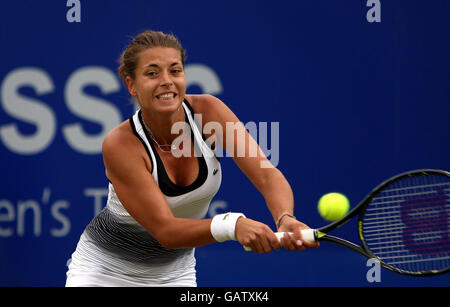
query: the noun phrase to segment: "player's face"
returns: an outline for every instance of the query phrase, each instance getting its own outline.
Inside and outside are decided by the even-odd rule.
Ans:
[[[141,52],[139,55],[139,59],[137,67],[135,71],[135,79],[127,78],[127,84],[131,95],[136,96],[141,107],[150,111],[157,112],[175,112],[181,104],[184,98],[186,90],[186,82],[180,52],[174,48],[154,47]]]

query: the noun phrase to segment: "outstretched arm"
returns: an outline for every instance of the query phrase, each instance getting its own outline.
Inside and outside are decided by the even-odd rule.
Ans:
[[[276,222],[282,214],[286,212],[293,216],[294,210],[294,200],[292,190],[288,182],[281,172],[271,164],[260,148],[257,143],[251,136],[233,112],[220,100],[210,95],[202,95],[196,97],[195,109],[202,113],[204,122],[216,122],[220,124],[222,128],[223,135],[216,137],[222,147],[233,159],[237,165],[248,178],[256,188],[263,196],[269,210]],[[294,232],[293,236],[286,235],[282,241],[284,247],[291,250],[296,249],[303,250],[308,247],[317,247],[318,243],[313,243],[301,240],[300,230],[309,227],[289,215],[284,215],[280,221],[278,231]],[[259,246],[264,242],[266,237],[272,238],[273,232],[262,229],[258,231],[259,235],[255,237],[253,232],[252,235],[246,234],[245,220],[238,220],[236,227],[236,237],[241,243],[254,249],[252,245]]]

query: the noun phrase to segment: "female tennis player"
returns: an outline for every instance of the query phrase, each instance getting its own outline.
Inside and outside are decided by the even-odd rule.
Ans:
[[[185,51],[175,36],[159,32],[145,31],[134,38],[121,56],[119,74],[132,96],[136,97],[140,108],[131,118],[112,130],[103,141],[103,153],[106,175],[109,180],[109,193],[106,207],[91,221],[82,234],[71,260],[67,274],[66,286],[196,286],[194,249],[211,243],[235,240],[258,253],[270,252],[284,247],[289,250],[302,250],[319,245],[301,239],[300,230],[308,227],[293,217],[294,204],[292,191],[287,181],[279,170],[274,167],[260,167],[270,163],[261,150],[255,155],[237,155],[238,144],[244,144],[247,154],[252,145],[258,146],[242,125],[244,143],[240,143],[239,133],[227,132],[226,123],[239,123],[238,118],[221,100],[209,95],[187,95],[184,71]],[[232,212],[217,215],[211,219],[204,219],[211,200],[218,190],[221,183],[221,166],[212,148],[221,145],[226,150],[231,147],[228,153],[263,196],[277,226],[278,231],[290,232],[279,242],[270,227],[262,223],[245,217],[244,213]],[[201,134],[206,123],[215,123],[219,129],[210,133]],[[202,127],[194,120],[194,113],[202,116]],[[181,123],[184,129],[172,129]],[[184,155],[173,154],[180,149]],[[239,137],[231,137],[226,133],[233,133]],[[216,142],[209,142],[214,135]]]

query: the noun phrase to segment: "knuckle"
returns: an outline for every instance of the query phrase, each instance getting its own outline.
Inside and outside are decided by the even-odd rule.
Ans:
[[[263,237],[264,237],[265,233],[265,230],[260,228],[255,231],[256,236],[260,238]]]

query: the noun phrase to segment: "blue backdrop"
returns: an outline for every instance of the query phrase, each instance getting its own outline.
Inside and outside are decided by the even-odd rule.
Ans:
[[[421,168],[450,169],[450,40],[450,2],[446,0],[346,1],[327,0],[319,1],[223,1],[83,0],[77,1],[21,0],[2,3],[0,14],[1,65],[0,74],[0,286],[64,286],[66,265],[85,226],[105,204],[107,187],[101,153],[101,141],[111,128],[133,115],[135,106],[116,75],[118,57],[132,36],[148,28],[176,33],[187,50],[186,70],[189,93],[210,93],[220,98],[236,113],[242,122],[268,122],[268,134],[272,123],[279,123],[279,135],[274,135],[268,148],[279,142],[278,167],[291,183],[295,196],[297,218],[316,228],[327,223],[317,213],[316,204],[322,194],[334,191],[345,193],[354,205],[381,181],[400,172]],[[229,242],[197,248],[198,285],[203,286],[336,286],[449,285],[450,275],[421,279],[404,277],[382,270],[380,282],[368,282],[367,275],[371,267],[364,258],[348,250],[323,243],[321,249],[298,253],[280,251],[262,255],[244,252],[237,242]],[[274,229],[274,224],[261,196],[229,158],[223,158],[223,184],[212,205],[208,216],[225,211],[242,211],[249,217],[265,222]],[[354,229],[339,229],[341,235],[355,240]]]

